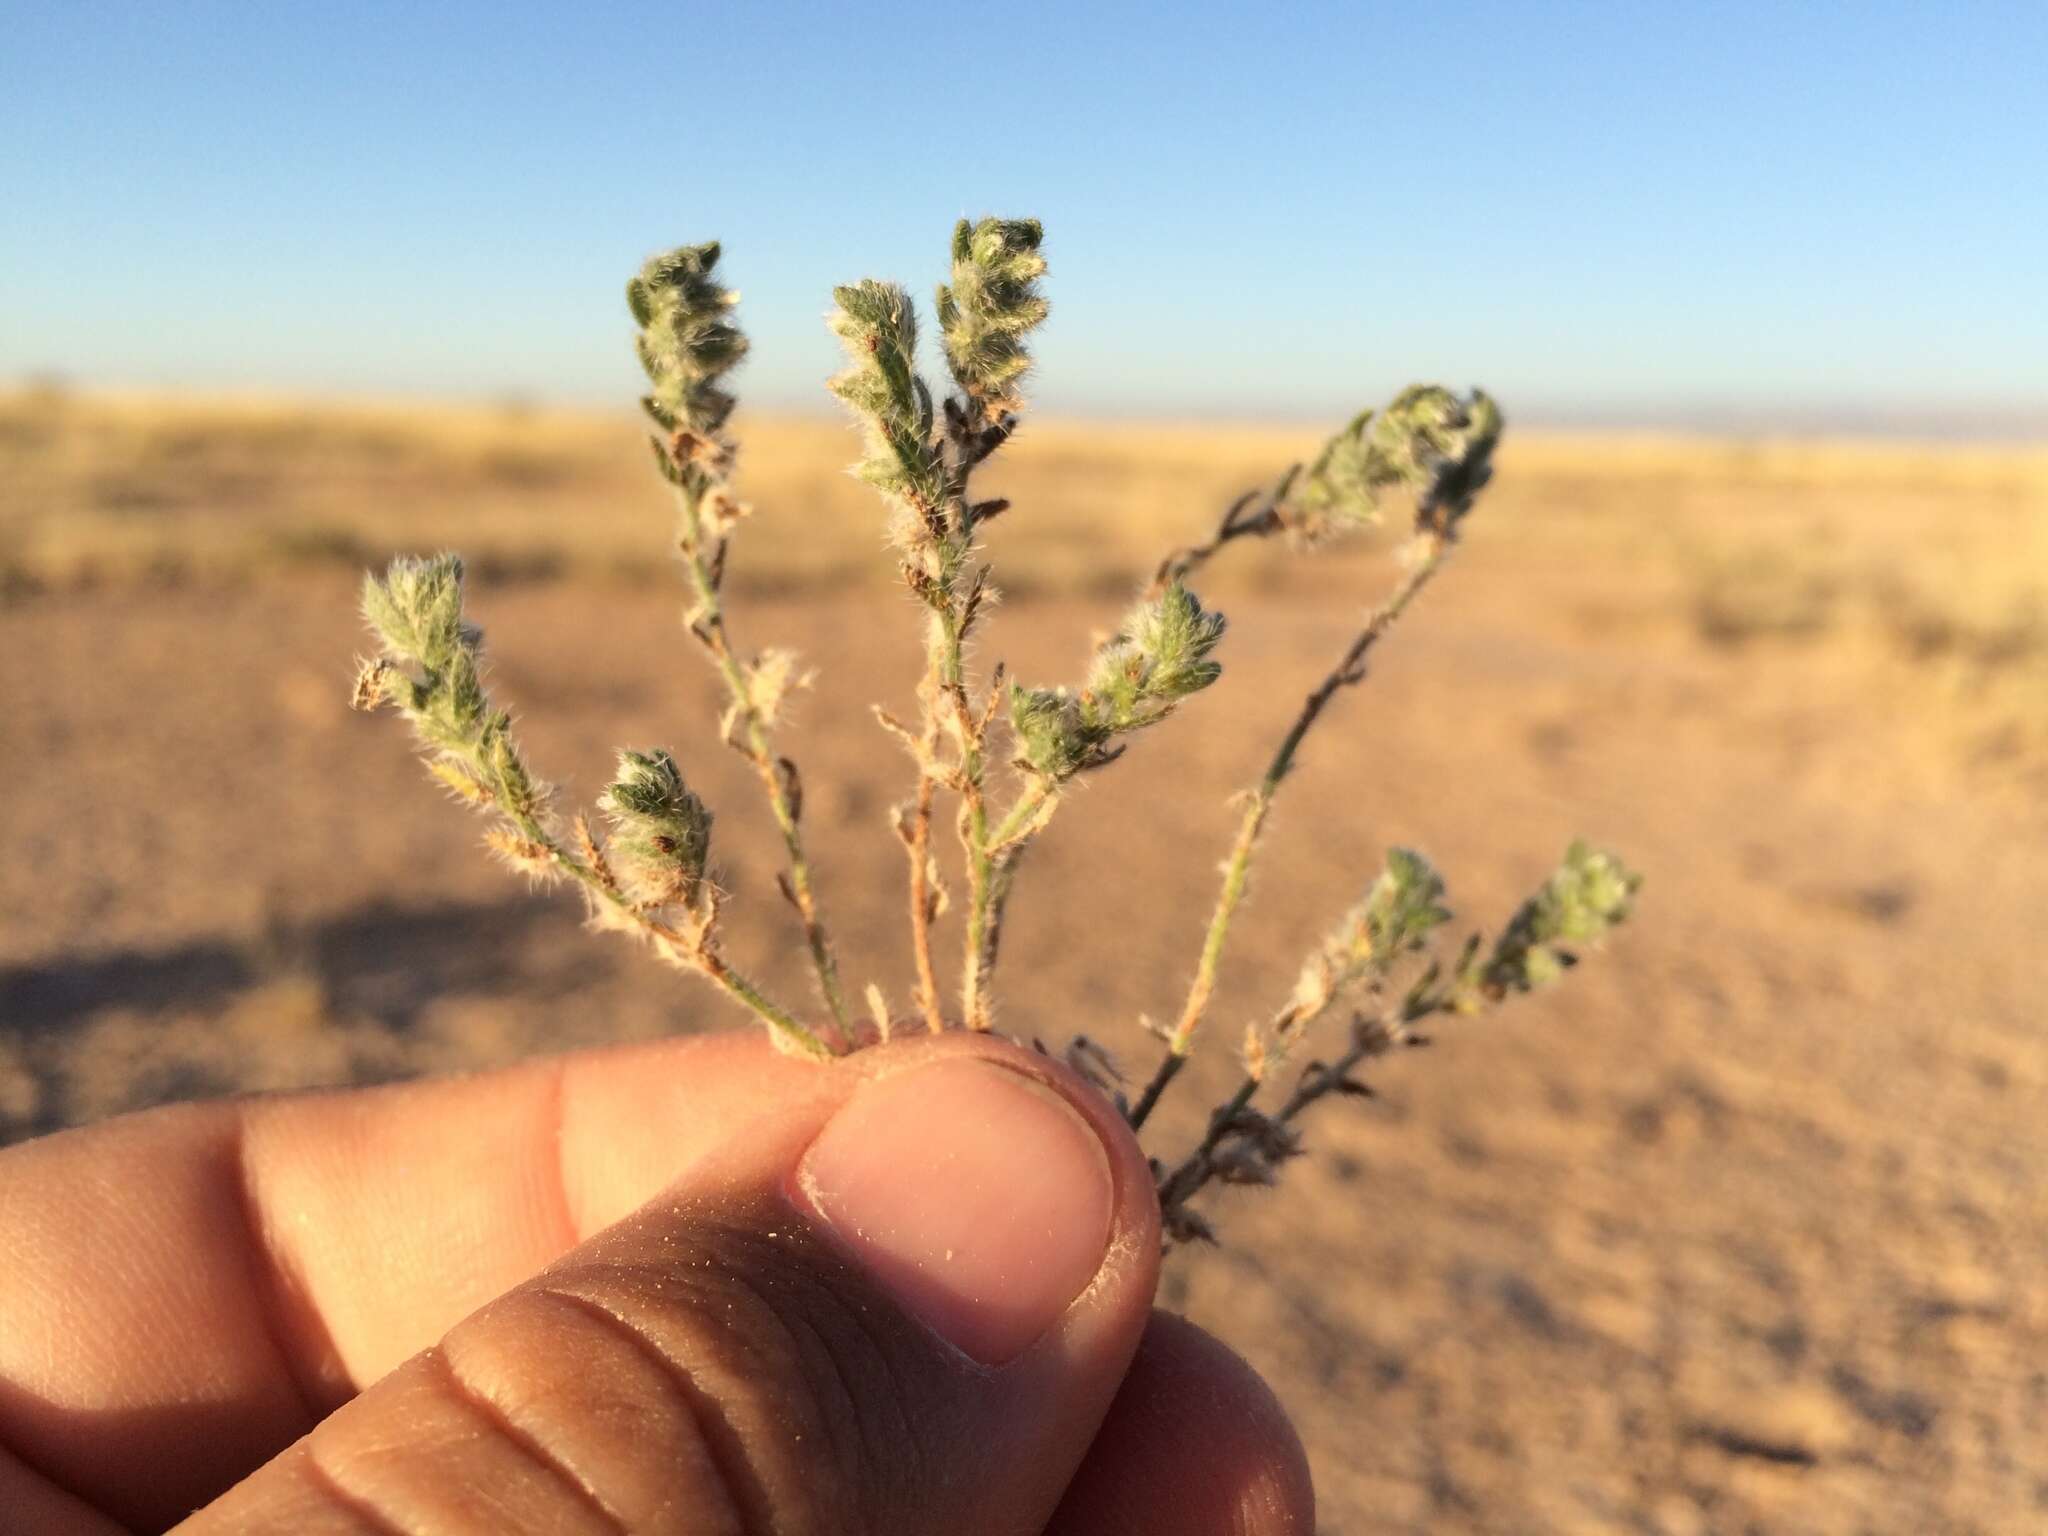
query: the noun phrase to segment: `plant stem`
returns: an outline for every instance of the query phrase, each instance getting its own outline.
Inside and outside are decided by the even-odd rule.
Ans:
[[[1351,1044],[1337,1060],[1319,1069],[1312,1068],[1304,1072],[1295,1089],[1274,1117],[1281,1124],[1291,1123],[1307,1107],[1326,1095],[1338,1083],[1342,1082],[1359,1063],[1384,1051],[1385,1046],[1374,1043],[1374,1037],[1355,1029]]]
[[[1003,919],[1018,860],[1057,808],[1057,797],[1044,779],[1035,779],[1019,796],[992,833],[986,830],[985,816],[979,833],[983,873],[972,893],[974,907],[970,914],[970,930],[976,937],[969,955],[973,999],[983,1007],[983,1022],[973,1027],[987,1028],[986,1003],[999,950]]]
[[[545,850],[552,862],[641,931],[665,956],[702,974],[754,1013],[794,1052],[824,1061],[836,1053],[819,1036],[766,997],[749,979],[731,967],[701,935],[687,934],[635,907],[610,881],[565,849],[534,815],[505,806],[505,812],[530,842]]]
[[[1196,1148],[1174,1169],[1160,1177],[1158,1184],[1161,1207],[1183,1204],[1204,1186],[1213,1167],[1213,1157],[1237,1116],[1249,1105],[1261,1085],[1259,1080],[1246,1076],[1233,1096],[1213,1112],[1205,1135]]]
[[[979,785],[963,761],[963,800],[962,833],[968,867],[969,905],[963,940],[962,1009],[964,1022],[972,1030],[985,1031],[992,1027],[986,985],[990,968],[984,957],[989,933],[991,892],[995,877],[989,846],[986,812]]]
[[[1277,749],[1258,785],[1250,792],[1226,866],[1221,889],[1203,944],[1197,970],[1178,1020],[1167,1037],[1167,1053],[1131,1111],[1130,1122],[1134,1128],[1142,1126],[1187,1055],[1212,996],[1230,926],[1247,887],[1250,870],[1270,808],[1302,742],[1337,692],[1364,680],[1366,656],[1442,566],[1452,545],[1442,532],[1425,533],[1421,557],[1372,613],[1339,662],[1308,697]]]
[[[989,895],[993,873],[984,785],[985,767],[977,718],[966,692],[963,653],[963,628],[957,613],[943,615],[936,665],[940,685],[930,706],[937,711],[941,699],[950,700],[956,713],[959,748],[957,787],[962,798],[959,826],[964,851],[969,892],[967,920],[964,926],[961,1005],[963,1021],[969,1029],[986,1031],[991,1025],[982,956],[988,929]]]
[[[930,1033],[942,1033],[944,1022],[938,999],[938,986],[931,945],[930,826],[936,787],[930,775],[921,770],[916,798],[910,820],[909,855],[911,863],[910,884],[910,911],[913,957],[917,973],[917,999]]]
[[[1051,818],[1052,810],[1056,808],[1056,793],[1047,780],[1037,777],[1019,797],[988,840],[993,853],[1000,854],[1014,843],[1021,844],[1036,836]]]
[[[1268,1117],[1268,1125],[1285,1128],[1314,1103],[1338,1090],[1361,1091],[1349,1083],[1350,1072],[1362,1062],[1386,1053],[1400,1044],[1413,1043],[1408,1026],[1431,1010],[1426,1007],[1418,1011],[1410,1001],[1378,1015],[1355,1015],[1349,1046],[1334,1062],[1312,1064],[1301,1075],[1281,1108]],[[1216,1153],[1278,1064],[1275,1059],[1257,1076],[1246,1074],[1232,1098],[1213,1114],[1203,1140],[1177,1166],[1156,1176],[1161,1209],[1169,1213],[1185,1208],[1210,1182],[1216,1171]]]
[[[942,495],[932,507],[914,503],[938,566],[936,575],[912,575],[912,583],[933,609],[927,636],[927,674],[920,700],[924,713],[922,777],[911,818],[913,950],[928,1029],[943,1029],[930,950],[928,887],[929,830],[934,794],[931,766],[943,731],[940,710],[953,708],[959,757],[949,780],[962,799],[958,823],[969,891],[961,981],[962,1020],[970,1030],[991,1028],[987,983],[993,960],[991,894],[999,877],[989,835],[983,745],[989,717],[975,709],[967,686],[964,646],[981,602],[986,568],[975,574],[965,595],[958,588],[972,556],[975,509],[967,497],[971,470],[1006,440],[1015,425],[1011,419],[975,427],[974,392],[962,383],[962,394],[947,401],[947,437],[953,452]],[[985,703],[991,710],[999,693],[1000,666]]]
[[[756,1013],[787,1042],[803,1054],[823,1061],[836,1054],[818,1035],[801,1024],[766,998],[754,984],[724,961],[713,949],[702,948],[691,957],[691,962],[706,976]]]
[[[1243,493],[1227,510],[1208,541],[1176,550],[1160,561],[1147,592],[1155,598],[1176,581],[1184,581],[1186,577],[1216,555],[1227,544],[1241,537],[1264,537],[1284,527],[1279,505],[1301,467],[1296,463],[1282,477],[1278,485],[1261,506],[1262,494],[1256,490]]]
[[[686,533],[678,542],[697,601],[696,629],[717,665],[746,733],[745,752],[762,783],[786,848],[790,872],[790,892],[804,930],[821,995],[837,1024],[845,1031],[847,1018],[836,962],[818,907],[796,807],[770,745],[768,730],[732,648],[712,567],[705,555],[697,503],[702,499],[680,489]]]
[[[950,593],[958,556],[940,544],[945,566],[934,587],[943,596],[932,607],[926,634],[927,673],[918,694],[923,728],[916,744],[919,779],[909,819],[910,893],[913,959],[917,974],[918,1000],[929,1031],[937,1034],[945,1028],[931,943],[930,831],[936,795],[937,754],[944,729],[940,710],[951,705],[960,721],[960,762],[951,782],[964,793],[960,833],[968,854],[968,877],[974,882],[979,870],[967,807],[979,803],[979,755],[970,744],[971,723],[964,705],[964,660],[959,618]]]

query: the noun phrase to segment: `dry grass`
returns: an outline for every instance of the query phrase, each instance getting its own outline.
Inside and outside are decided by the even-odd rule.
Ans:
[[[1314,826],[1282,809],[1216,1018],[1241,1023],[1286,990],[1298,958],[1392,841],[1439,855],[1463,912],[1491,921],[1576,830],[1618,847],[1651,876],[1639,923],[1567,989],[1385,1068],[1378,1103],[1328,1121],[1282,1191],[1221,1212],[1231,1249],[1175,1267],[1170,1299],[1220,1329],[1270,1374],[1304,1426],[1333,1531],[2034,1530],[2048,1506],[2048,1142],[2040,916],[2048,900],[2048,452],[1527,437],[1512,432],[1458,563],[1308,755],[1295,801],[1354,808]],[[803,994],[802,954],[767,878],[777,842],[741,762],[710,740],[717,686],[675,630],[680,597],[658,548],[668,515],[628,420],[549,413],[10,397],[0,418],[0,1140],[170,1097],[458,1068],[724,1018],[713,1003],[494,871],[391,734],[345,712],[355,573],[392,550],[454,545],[483,556],[473,597],[537,766],[587,798],[617,742],[669,742],[721,814],[739,962],[784,995]],[[1138,1056],[1135,1017],[1178,1002],[1241,786],[1385,573],[1376,547],[1306,566],[1263,550],[1203,585],[1233,616],[1213,711],[1244,731],[1161,730],[1061,815],[1011,918],[1012,1029],[1057,1039],[1079,1025]],[[793,644],[826,672],[794,720],[822,883],[851,971],[906,996],[899,856],[881,822],[903,772],[865,707],[906,694],[918,645],[891,596],[873,504],[838,473],[853,444],[833,423],[747,422],[743,484],[762,509],[735,552],[741,642]],[[1199,531],[1227,496],[1310,444],[1309,432],[1043,424],[1021,436],[1001,477],[1019,505],[990,532],[1013,597],[987,644],[1028,678],[1065,676],[1160,547]],[[1162,1128],[1170,1152],[1228,1069],[1216,1061]]]
[[[2048,450],[1814,443],[1749,443],[1667,438],[1510,434],[1468,563],[1520,604],[1527,577],[1540,576],[1558,610],[1538,618],[1621,644],[1697,640],[1712,649],[1807,652],[1876,694],[1921,693],[1913,750],[1931,730],[1942,750],[1997,773],[2039,771],[2048,753]],[[633,418],[517,408],[95,397],[19,391],[0,402],[0,598],[101,587],[238,584],[295,566],[365,568],[397,552],[459,547],[487,583],[553,578],[626,584],[668,582],[666,492],[649,472]],[[1010,595],[1120,594],[1163,548],[1197,531],[1227,499],[1315,446],[1312,430],[1174,425],[1105,427],[1035,423],[985,476],[1027,512],[998,526],[1002,580]],[[738,594],[884,590],[892,579],[872,498],[841,471],[856,451],[851,431],[831,419],[741,419],[743,488],[760,509],[735,568]],[[1204,581],[1212,598],[1285,588],[1330,597],[1361,586],[1373,552],[1362,545],[1304,564],[1278,548],[1243,552]]]

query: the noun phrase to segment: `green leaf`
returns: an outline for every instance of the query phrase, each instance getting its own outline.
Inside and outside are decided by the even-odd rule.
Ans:
[[[391,657],[433,671],[446,670],[463,649],[474,649],[481,638],[464,624],[462,608],[463,567],[459,555],[445,554],[429,558],[400,557],[392,562],[383,578],[367,575],[361,592],[363,617]]]
[[[1213,684],[1222,670],[1210,657],[1227,627],[1223,615],[1203,609],[1194,595],[1177,582],[1158,596],[1141,602],[1128,613],[1119,632],[1097,651],[1082,690],[1012,688],[1011,722],[1024,760],[1037,772],[1057,782],[1112,760],[1114,739],[1164,720],[1184,698]]]
[[[1101,760],[1110,733],[1085,717],[1079,701],[1065,689],[1031,689],[1013,684],[1010,699],[1010,720],[1021,757],[1034,771],[1057,784]]]
[[[951,284],[939,288],[937,308],[950,372],[962,393],[986,422],[996,422],[1022,406],[1018,386],[1032,363],[1023,338],[1045,320],[1050,308],[1037,287],[1047,268],[1040,250],[1044,231],[1037,220],[985,218],[971,224],[963,219],[953,232]]]
[[[1314,543],[1378,523],[1384,493],[1396,489],[1406,491],[1416,505],[1418,522],[1450,533],[1490,479],[1492,455],[1502,429],[1502,417],[1494,400],[1478,389],[1462,399],[1439,385],[1415,385],[1401,392],[1384,410],[1361,412],[1328,440],[1304,472],[1279,497],[1288,525],[1301,537]]]
[[[1371,953],[1387,963],[1397,955],[1421,948],[1435,929],[1450,920],[1452,914],[1442,903],[1446,894],[1445,881],[1425,857],[1411,849],[1390,847],[1385,867],[1368,894],[1360,917]]]
[[[1221,675],[1221,665],[1209,659],[1227,624],[1222,614],[1204,610],[1193,593],[1177,582],[1156,597],[1140,603],[1128,613],[1118,634],[1099,650],[1086,682],[1085,705],[1091,717],[1112,733],[1141,729],[1165,718],[1182,698],[1210,686]]]
[[[1627,868],[1617,856],[1576,840],[1545,884],[1518,909],[1478,972],[1479,984],[1490,995],[1529,991],[1557,979],[1575,960],[1565,945],[1596,942],[1631,915],[1641,876]]]
[[[930,509],[944,499],[943,468],[932,432],[930,393],[914,367],[917,339],[915,311],[906,292],[899,285],[868,279],[833,290],[837,307],[829,323],[845,348],[849,365],[827,385],[852,410],[865,429],[866,453],[855,469],[857,475],[898,500]]]
[[[627,304],[639,328],[635,349],[653,388],[643,406],[668,431],[683,425],[708,436],[719,431],[733,408],[733,396],[718,384],[747,354],[749,342],[729,317],[739,295],[725,287],[715,271],[720,249],[716,242],[678,248],[650,259],[627,285]]]

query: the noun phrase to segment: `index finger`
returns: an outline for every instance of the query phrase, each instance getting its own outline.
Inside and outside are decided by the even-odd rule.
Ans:
[[[132,1526],[161,1526],[198,1506],[294,1441],[363,1385],[433,1341],[464,1316],[655,1195],[749,1122],[849,1088],[853,1069],[790,1061],[752,1034],[711,1036],[587,1052],[470,1078],[154,1110],[0,1151],[0,1444],[51,1482]]]

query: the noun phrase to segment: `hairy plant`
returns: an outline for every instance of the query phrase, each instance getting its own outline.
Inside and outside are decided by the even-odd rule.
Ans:
[[[1402,507],[1401,575],[1314,685],[1245,793],[1185,1000],[1136,1099],[1101,1045],[1078,1036],[1064,1054],[1141,1129],[1198,1046],[1267,824],[1306,740],[1341,694],[1365,681],[1372,653],[1449,561],[1489,477],[1503,419],[1490,397],[1420,384],[1349,420],[1312,458],[1232,503],[1207,539],[1167,554],[1112,636],[1095,647],[1073,683],[1027,686],[969,661],[995,597],[984,533],[1009,503],[974,493],[974,474],[1018,430],[1033,331],[1047,319],[1041,227],[1035,220],[960,221],[935,306],[948,387],[938,396],[920,371],[917,309],[903,287],[870,279],[836,289],[830,326],[846,348],[847,367],[828,384],[862,428],[864,451],[853,472],[881,495],[898,572],[923,622],[924,662],[912,721],[875,711],[910,760],[914,783],[892,820],[906,854],[913,1011],[898,1016],[877,983],[865,985],[866,1019],[851,1016],[802,830],[802,777],[775,741],[784,700],[809,679],[787,650],[745,651],[733,637],[721,596],[730,548],[749,510],[735,492],[729,375],[748,351],[712,243],[654,257],[627,285],[657,470],[675,493],[675,546],[692,599],[685,627],[715,669],[727,697],[717,737],[751,765],[782,836],[787,864],[777,878],[808,949],[818,998],[808,1014],[774,1001],[723,958],[711,815],[666,749],[625,750],[596,811],[563,822],[485,686],[482,634],[465,618],[460,558],[402,559],[364,583],[363,614],[378,644],[355,685],[358,708],[392,707],[409,721],[431,776],[488,819],[487,844],[536,880],[576,882],[596,923],[639,937],[663,960],[701,975],[755,1015],[782,1049],[824,1060],[904,1029],[993,1028],[1002,925],[1020,864],[1078,781],[1122,759],[1136,734],[1163,722],[1217,680],[1226,624],[1188,585],[1210,561],[1241,539],[1283,536],[1308,549],[1378,525]],[[1323,1099],[1370,1093],[1358,1070],[1376,1055],[1424,1042],[1429,1021],[1483,1012],[1551,983],[1629,914],[1640,879],[1613,856],[1579,842],[1490,939],[1475,931],[1449,951],[1439,941],[1452,921],[1444,879],[1421,853],[1393,847],[1356,904],[1308,954],[1291,994],[1241,1034],[1239,1083],[1178,1161],[1154,1160],[1169,1241],[1212,1237],[1196,1199],[1214,1183],[1269,1184],[1300,1149],[1300,1119]],[[961,881],[956,994],[942,991],[937,938],[950,909],[939,823],[949,810]],[[1335,1047],[1261,1099],[1313,1039]]]

